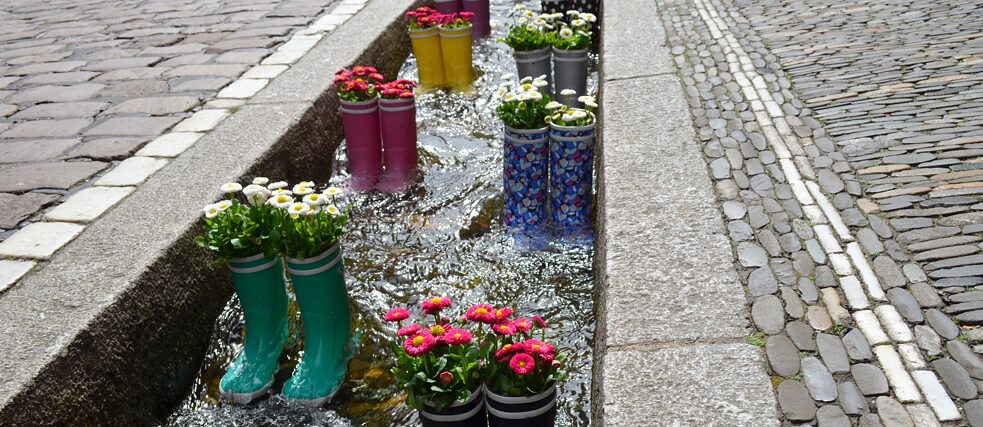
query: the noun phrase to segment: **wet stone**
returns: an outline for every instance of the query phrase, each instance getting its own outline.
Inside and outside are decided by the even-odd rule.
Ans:
[[[880,421],[884,426],[895,427],[916,427],[910,416],[903,406],[895,399],[885,396],[881,396],[876,399],[875,403]]]
[[[843,409],[836,405],[826,405],[817,410],[817,420],[819,425],[823,427],[848,427],[852,426],[851,422],[844,412]]]
[[[842,192],[845,186],[843,182],[837,174],[827,169],[823,169],[818,172],[818,178],[820,186],[826,191],[831,194]]]
[[[866,251],[867,253],[876,254],[883,252],[885,248],[884,247],[876,233],[871,228],[861,228],[856,235],[858,241]]]
[[[902,268],[904,275],[912,282],[925,282],[927,279],[927,277],[918,265],[914,264],[905,264]]]
[[[727,226],[730,238],[735,241],[739,241],[750,240],[753,236],[753,229],[746,223],[742,221],[730,221]]]
[[[792,264],[788,259],[782,258],[773,258],[769,264],[780,283],[785,284],[794,284],[797,278],[797,276]]]
[[[812,304],[818,301],[818,290],[812,280],[808,278],[801,278],[798,283],[798,290],[804,302]]]
[[[965,344],[957,340],[950,340],[946,345],[946,350],[952,358],[965,368],[972,378],[979,379],[983,379],[983,361],[980,356],[973,352],[971,348]]]
[[[872,269],[880,279],[882,287],[886,289],[895,287],[904,286],[906,282],[905,278],[900,268],[893,260],[884,255],[876,257],[871,264]]]
[[[849,359],[845,349],[839,337],[832,335],[823,333],[819,333],[816,337],[817,346],[821,358],[831,373],[836,374],[849,372],[850,366]]]
[[[811,327],[800,321],[793,321],[786,324],[785,332],[799,350],[806,351],[816,351],[817,347],[816,342],[813,336],[814,331]]]
[[[862,394],[854,382],[849,381],[838,384],[837,388],[838,392],[838,402],[845,413],[849,415],[859,415],[869,412],[869,407],[866,399]]]
[[[791,233],[787,233],[779,236],[779,241],[782,249],[787,252],[792,253],[796,252],[802,249],[801,243],[797,235]]]
[[[790,339],[785,334],[778,334],[769,337],[766,342],[765,349],[769,363],[776,375],[786,377],[795,375],[799,372],[800,364],[800,359],[798,351]]]
[[[897,287],[888,290],[886,293],[890,301],[897,309],[900,314],[910,323],[921,323],[925,320],[920,307],[917,301],[911,293],[902,287]]]
[[[925,308],[934,307],[938,307],[942,305],[942,301],[933,287],[923,282],[918,282],[909,286],[909,290],[918,302],[921,307]]]
[[[746,206],[743,203],[735,201],[727,201],[723,203],[723,209],[725,214],[729,219],[734,220],[742,218],[746,214],[747,210]]]
[[[889,390],[888,382],[882,371],[876,366],[872,364],[862,363],[851,365],[851,374],[862,394],[869,396],[882,394],[886,394]]]
[[[778,289],[778,284],[770,268],[766,266],[755,269],[748,277],[748,287],[751,295],[754,297],[775,293]]]
[[[867,361],[873,359],[873,354],[868,342],[862,333],[859,329],[854,328],[842,338],[842,342],[847,353],[850,359],[860,361]]]
[[[943,308],[943,312],[949,314],[960,313],[977,310],[983,309],[983,301],[969,301],[965,302],[959,303]]]
[[[826,256],[825,252],[822,248],[818,241],[814,239],[810,239],[805,242],[806,249],[812,259],[817,263],[822,264],[826,262]]]
[[[817,408],[807,389],[801,382],[793,380],[787,380],[779,384],[777,391],[779,405],[784,415],[791,421],[811,421],[815,416],[817,412]]]
[[[747,242],[743,242],[737,245],[737,251],[738,259],[742,266],[747,267],[758,267],[767,265],[768,261],[768,256],[764,249],[753,243]]]
[[[787,286],[781,286],[781,296],[784,302],[786,312],[791,318],[800,319],[805,315],[805,309],[802,301],[797,293],[791,288]]]
[[[931,366],[935,369],[946,388],[953,396],[966,400],[975,399],[978,394],[978,389],[966,369],[953,360],[943,358],[931,362]]]
[[[818,401],[829,402],[833,401],[837,398],[836,384],[831,374],[819,359],[815,357],[808,357],[801,360],[801,367],[803,374],[803,378],[807,388],[814,399]]]
[[[753,304],[751,312],[754,324],[763,332],[770,335],[780,333],[785,325],[784,320],[784,309],[779,298],[773,295],[767,295],[757,298]]]
[[[972,427],[983,427],[983,400],[973,400],[965,403],[964,409],[966,414],[966,418]]]
[[[963,324],[972,325],[979,325],[983,324],[983,310],[979,310],[975,311],[971,311],[959,314],[954,317],[958,321]]]
[[[945,314],[937,309],[930,309],[925,311],[925,318],[929,325],[941,336],[947,339],[953,339],[957,337],[959,333],[959,329],[957,325],[950,320]]]
[[[758,241],[761,245],[768,253],[769,255],[774,257],[782,255],[782,251],[781,246],[776,236],[771,230],[764,229],[758,232]]]

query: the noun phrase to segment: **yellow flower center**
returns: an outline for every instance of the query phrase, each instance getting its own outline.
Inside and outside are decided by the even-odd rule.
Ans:
[[[533,345],[533,349],[535,350],[539,350],[541,347],[541,346],[537,344],[538,345]]]
[[[518,364],[519,367],[524,367],[526,366],[526,362],[522,361],[519,361]]]
[[[433,304],[437,304],[441,302],[441,299],[439,297],[435,297],[430,300],[430,302]]]
[[[479,308],[476,310],[476,314],[482,315],[486,315],[489,313],[487,309],[483,308]]]
[[[460,339],[462,336],[463,335],[459,333],[455,333],[454,336],[455,338]]]
[[[435,325],[429,329],[432,334],[439,335],[443,334],[445,331],[443,327],[439,325]]]
[[[424,339],[423,337],[418,335],[418,336],[415,337],[412,342],[414,346],[419,346],[423,344],[424,343]]]

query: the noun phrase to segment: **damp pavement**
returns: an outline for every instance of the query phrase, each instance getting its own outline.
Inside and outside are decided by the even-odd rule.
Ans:
[[[751,0],[656,0],[668,44],[724,222],[755,330],[746,339],[764,350],[783,425],[983,425],[983,400],[978,400],[983,378],[983,287],[983,86],[983,45],[979,3],[951,1],[844,2]]]

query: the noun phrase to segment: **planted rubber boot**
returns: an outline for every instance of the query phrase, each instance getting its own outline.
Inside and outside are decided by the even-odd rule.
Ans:
[[[293,375],[283,387],[283,395],[312,407],[320,406],[331,399],[340,388],[345,376],[348,363],[354,352],[354,344],[352,340],[351,317],[343,271],[343,260],[340,247],[337,245],[320,255],[305,259],[288,258],[287,262],[302,320],[303,356]]]
[[[288,301],[284,280],[282,260],[277,256],[266,256],[260,254],[255,256],[233,260],[229,266],[235,289],[241,305],[246,324],[245,328],[243,349],[237,356],[232,366],[221,379],[220,390],[223,399],[240,404],[247,404],[265,394],[272,385],[275,373],[279,365],[278,361],[284,344],[287,338],[287,317]]]

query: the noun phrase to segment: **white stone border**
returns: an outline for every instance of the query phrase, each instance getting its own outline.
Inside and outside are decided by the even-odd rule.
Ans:
[[[76,192],[64,202],[44,215],[42,221],[25,226],[0,243],[0,259],[0,272],[0,293],[13,286],[41,261],[49,259],[54,253],[81,233],[87,223],[95,220],[133,192],[136,187],[200,140],[202,136],[216,127],[249,99],[308,52],[329,33],[360,11],[369,0],[344,0],[331,11],[295,34],[271,54],[241,75],[238,79],[218,92],[215,99],[204,104],[203,108],[177,124],[170,132],[159,136],[131,157],[121,162],[95,182],[93,187]]]
[[[723,51],[735,80],[748,100],[767,141],[779,159],[785,177],[814,227],[817,236],[839,278],[840,285],[850,304],[855,323],[870,343],[899,401],[903,403],[918,403],[924,401],[919,389],[927,396],[926,401],[940,421],[958,420],[962,417],[933,372],[924,370],[926,366],[917,349],[903,343],[913,341],[913,334],[894,306],[886,302],[886,296],[860,247],[835,208],[813,179],[815,175],[798,139],[792,132],[785,119],[785,114],[768,90],[764,79],[752,64],[751,58],[738,42],[714,7],[707,0],[693,0],[700,16]],[[859,287],[852,267],[856,268],[870,298],[880,303],[874,310],[870,312],[868,300]],[[842,245],[846,245],[846,256],[843,252]]]

